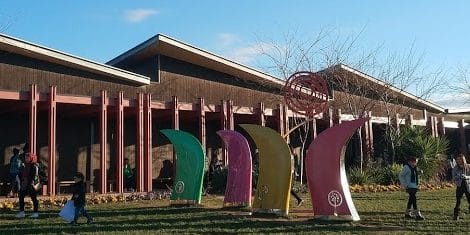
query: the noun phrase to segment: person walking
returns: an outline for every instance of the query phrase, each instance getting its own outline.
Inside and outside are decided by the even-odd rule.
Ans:
[[[20,169],[23,165],[23,163],[20,158],[19,153],[19,149],[15,148],[13,150],[13,155],[10,159],[10,166],[9,170],[10,182],[10,189],[9,196],[11,197],[15,197],[18,195],[16,195],[19,191],[20,181],[19,177]]]
[[[456,186],[457,186],[455,196],[456,194],[456,201],[454,209],[453,220],[459,220],[460,208],[461,200],[464,194],[465,194],[469,207],[469,214],[470,212],[470,194],[469,190],[470,184],[470,164],[467,164],[466,159],[464,154],[459,154],[456,158],[456,163],[457,161],[456,167],[452,168],[452,172],[453,180]]]
[[[418,190],[419,180],[417,167],[418,159],[415,157],[409,157],[406,164],[403,166],[402,170],[399,175],[399,180],[403,188],[405,188],[408,195],[408,200],[405,214],[405,218],[413,218],[414,215],[416,220],[424,220],[424,217],[418,208],[417,203],[417,199],[416,194]],[[413,207],[414,211],[411,210],[411,207]]]
[[[93,221],[92,217],[88,214],[85,208],[86,203],[85,188],[84,176],[81,172],[77,172],[74,176],[73,194],[71,200],[73,200],[75,208],[75,212],[74,219],[70,224],[75,225],[77,225],[77,222],[81,214],[87,218],[87,224],[89,224]]]
[[[20,211],[16,215],[17,218],[25,218],[25,210],[24,212],[25,206],[24,199],[26,195],[30,196],[33,203],[33,214],[29,217],[34,218],[39,218],[38,210],[39,204],[37,197],[37,193],[36,189],[40,183],[39,180],[39,168],[37,162],[37,157],[35,154],[27,153],[25,155],[25,165],[20,168],[20,180],[19,203],[19,207]]]

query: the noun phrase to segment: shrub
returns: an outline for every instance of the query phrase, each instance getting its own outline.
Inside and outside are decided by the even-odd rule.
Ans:
[[[434,137],[430,136],[425,128],[417,126],[415,127],[402,128],[395,138],[396,140],[395,145],[396,153],[400,161],[404,163],[408,156],[415,156],[419,158],[418,167],[423,173],[422,178],[425,180],[429,180],[437,177],[438,173],[442,171],[443,163],[446,159],[444,155],[447,151],[449,144],[448,140],[444,137]]]
[[[370,171],[365,169],[361,172],[361,169],[358,167],[354,167],[349,170],[348,175],[349,176],[348,178],[349,182],[348,182],[350,185],[355,184],[362,185],[370,183],[371,177]]]
[[[399,164],[394,163],[394,164],[383,166],[385,167],[379,167],[381,166],[375,167],[374,173],[372,177],[372,181],[375,183],[383,185],[387,185],[396,184],[398,181],[399,173],[401,172],[402,166]]]

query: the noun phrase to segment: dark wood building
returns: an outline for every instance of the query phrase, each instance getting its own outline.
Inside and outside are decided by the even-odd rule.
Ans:
[[[223,129],[239,130],[236,124],[249,123],[268,126],[284,134],[291,128],[296,117],[286,106],[280,92],[285,82],[272,76],[163,35],[157,35],[133,48],[105,64],[98,63],[0,34],[0,129],[3,134],[0,138],[1,163],[0,180],[6,183],[8,175],[8,164],[13,148],[22,148],[25,143],[29,143],[29,151],[38,155],[48,171],[47,193],[53,195],[59,192],[60,182],[71,180],[76,171],[84,172],[90,190],[123,192],[122,160],[127,157],[136,170],[136,191],[151,191],[157,182],[165,160],[173,161],[174,157],[172,146],[158,130],[170,128],[184,130],[198,137],[205,149],[208,159],[215,155],[224,161],[226,153],[215,131]],[[392,87],[387,87],[398,99],[405,98],[405,104],[397,107],[407,107],[406,115],[397,111],[394,121],[395,125],[402,123],[429,126],[434,136],[452,133],[452,138],[458,139],[458,149],[467,146],[465,114],[447,114],[443,108]],[[341,99],[347,95],[346,91],[333,87],[331,110],[314,120],[314,127],[309,135],[312,139],[318,132],[344,120],[354,119],[354,115],[345,112]],[[365,110],[372,119],[364,128],[364,144],[372,152],[374,143],[374,128],[390,123],[384,118],[382,109],[377,105],[373,110]],[[345,65],[338,65],[320,72],[331,76],[341,74],[346,79],[356,79],[380,86],[380,81]],[[374,101],[374,96],[357,94],[358,99],[368,99]]]

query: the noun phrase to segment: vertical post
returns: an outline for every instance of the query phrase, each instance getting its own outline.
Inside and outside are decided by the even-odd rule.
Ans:
[[[405,124],[410,127],[414,126],[413,125],[413,114],[409,114],[406,120],[405,119]]]
[[[460,152],[464,154],[468,153],[467,152],[466,138],[465,133],[465,123],[464,119],[462,119],[458,121],[459,130],[460,136]]]
[[[326,114],[325,116],[325,112],[323,118],[323,119],[327,121],[328,123],[328,128],[333,127],[333,109],[331,108],[329,108]]]
[[[124,99],[122,90],[118,94],[116,105],[116,157],[116,166],[115,164],[116,170],[115,178],[116,186],[116,193],[122,193],[124,188],[123,177],[123,156],[124,146],[123,148],[124,142],[124,110],[123,101]]]
[[[146,97],[144,107],[144,168],[145,166],[144,175],[144,189],[148,192],[153,191],[152,179],[153,181],[152,152],[152,114],[151,103],[152,99],[151,94],[147,94]]]
[[[364,156],[368,157],[365,160],[367,163],[369,159],[372,156],[373,152],[373,132],[372,119],[371,121],[372,116],[371,111],[367,112],[367,110],[364,114],[364,116],[371,118],[366,122],[365,122],[362,128],[362,138],[363,142]]]
[[[37,100],[38,102],[37,85],[35,84],[31,84],[30,87],[29,111],[29,152],[32,154],[36,154],[37,136]]]
[[[227,102],[226,104],[225,100],[221,100],[220,113],[220,122],[221,130],[227,130]],[[224,144],[222,144],[221,147],[221,153],[224,165],[227,165],[227,151]]]
[[[426,121],[426,126],[428,130],[432,137],[435,137],[435,132],[434,117],[432,116],[428,116],[427,123]]]
[[[282,111],[283,121],[282,125],[284,126],[284,134],[290,131],[289,120],[288,114],[289,110],[287,106],[282,106],[284,107]],[[286,138],[286,142],[289,143],[290,143],[290,139],[288,135]]]
[[[438,137],[439,135],[438,123],[438,119],[437,117],[433,117],[433,123],[434,127],[435,137]]]
[[[198,122],[199,126],[199,139],[204,150],[206,149],[206,128],[205,109],[205,105],[204,98],[199,98],[199,118]]]
[[[177,96],[173,96],[172,99],[172,128],[175,130],[179,130],[179,115],[178,98]],[[173,149],[173,160],[172,158],[173,164],[173,176],[177,175],[176,174],[176,164],[177,166],[176,157],[176,152],[174,148]]]
[[[136,136],[136,156],[135,158],[137,174],[136,179],[136,192],[143,192],[144,190],[144,155],[144,116],[144,95],[141,93],[137,93],[137,98],[136,121],[136,129],[137,127]]]
[[[336,125],[341,124],[341,109],[336,109],[335,113],[334,111],[334,115],[333,124]]]
[[[286,132],[284,124],[284,117],[283,112],[284,106],[282,104],[278,104],[277,107],[277,109],[275,113],[276,114],[277,128],[277,129],[281,136],[285,136],[284,135]]]
[[[105,194],[107,191],[107,107],[108,103],[107,92],[105,89],[100,91],[101,96],[100,115],[100,193]]]
[[[314,117],[310,122],[311,129],[310,127],[311,133],[311,137],[313,141],[317,136],[317,131],[316,120]]]
[[[263,102],[262,102],[258,104],[258,124],[264,127],[266,125],[265,116],[265,107]]]
[[[438,121],[438,129],[437,127],[438,131],[438,135],[440,136],[444,136],[446,134],[445,130],[444,117],[440,117]]]
[[[399,132],[400,130],[400,117],[398,113],[396,113],[392,119],[392,123],[391,124],[396,131]]]
[[[55,189],[56,167],[56,86],[50,86],[49,93],[49,98],[48,127],[48,156],[49,154],[48,163],[48,192],[49,196],[55,196]]]
[[[234,130],[234,120],[233,105],[233,101],[231,100],[227,100],[227,107],[226,105],[227,111],[227,129],[232,130]]]

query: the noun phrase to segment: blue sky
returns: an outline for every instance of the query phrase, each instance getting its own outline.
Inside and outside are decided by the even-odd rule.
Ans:
[[[253,67],[257,68],[259,55],[252,48],[257,47],[260,39],[279,40],[289,32],[295,31],[306,38],[328,28],[341,37],[358,35],[357,50],[368,50],[381,46],[384,55],[388,53],[406,53],[412,47],[417,54],[423,55],[424,69],[444,68],[448,75],[447,79],[452,79],[457,67],[468,67],[470,63],[470,29],[470,1],[401,1],[375,1],[371,0],[357,1],[270,0],[249,0],[229,1],[217,0],[183,1],[170,0],[152,1],[136,0],[92,1],[88,0],[74,1],[53,0],[47,1],[33,1],[11,0],[2,2],[0,9],[0,32],[11,36],[75,55],[103,63],[156,34],[161,33],[182,41]],[[447,94],[432,97],[432,100],[447,107],[455,105],[454,95]]]

